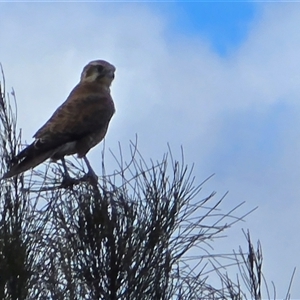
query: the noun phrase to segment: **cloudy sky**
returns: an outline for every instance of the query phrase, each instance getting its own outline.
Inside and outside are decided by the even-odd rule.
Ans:
[[[277,287],[277,297],[284,297],[293,268],[298,266],[298,271],[292,291],[293,298],[300,298],[300,240],[298,234],[300,227],[299,213],[300,209],[300,123],[300,3],[231,2],[227,3],[136,3],[0,3],[0,61],[3,65],[8,89],[15,88],[18,104],[18,126],[22,128],[24,140],[30,142],[33,134],[65,99],[78,80],[84,65],[93,59],[104,59],[114,64],[117,70],[112,92],[118,111],[112,120],[105,146],[117,152],[119,141],[125,149],[138,134],[139,149],[145,158],[161,158],[169,142],[175,156],[180,154],[180,145],[184,147],[186,162],[195,164],[196,179],[201,182],[211,174],[216,174],[205,186],[203,196],[215,189],[220,197],[229,190],[225,207],[229,208],[246,201],[241,213],[258,206],[258,210],[251,214],[238,229],[229,231],[229,240],[224,240],[220,251],[236,249],[239,245],[246,246],[240,228],[250,229],[253,239],[261,239],[264,253],[264,271],[269,284],[272,279]],[[99,163],[100,146],[92,150],[89,156],[94,164]]]

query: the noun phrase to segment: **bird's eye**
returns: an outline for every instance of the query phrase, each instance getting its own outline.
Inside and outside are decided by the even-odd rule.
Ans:
[[[97,66],[97,71],[100,73],[103,71],[104,67],[100,65],[101,66]]]

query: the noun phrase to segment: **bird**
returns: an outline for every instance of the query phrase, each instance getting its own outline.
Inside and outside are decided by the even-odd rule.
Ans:
[[[110,121],[115,112],[115,106],[110,91],[110,87],[115,75],[116,67],[104,60],[95,60],[90,62],[84,67],[80,77],[80,81],[73,89],[64,103],[59,106],[49,119],[33,136],[34,140],[31,144],[26,147],[12,159],[12,167],[3,175],[2,179],[10,178],[24,172],[37,166],[49,158],[53,161],[61,160],[65,171],[65,175],[69,177],[64,157],[70,155],[77,154],[78,158],[83,158],[88,168],[88,174],[95,177],[96,175],[91,166],[86,156],[89,150],[102,141],[107,132]]]

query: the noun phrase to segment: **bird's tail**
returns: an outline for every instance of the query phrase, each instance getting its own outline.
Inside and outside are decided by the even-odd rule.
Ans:
[[[5,179],[19,174],[31,168],[33,168],[47,159],[53,154],[53,150],[42,151],[39,149],[37,149],[33,143],[20,152],[16,158],[17,162],[13,165],[9,171],[5,173],[1,179]]]

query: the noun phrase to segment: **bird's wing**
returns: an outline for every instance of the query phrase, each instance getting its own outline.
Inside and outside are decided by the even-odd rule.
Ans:
[[[68,142],[80,140],[82,138],[107,126],[114,112],[114,106],[111,98],[108,93],[93,93],[84,95],[83,93],[73,91],[68,98],[55,112],[42,128],[39,129],[33,137],[40,140],[43,144],[54,147],[64,144]]]

